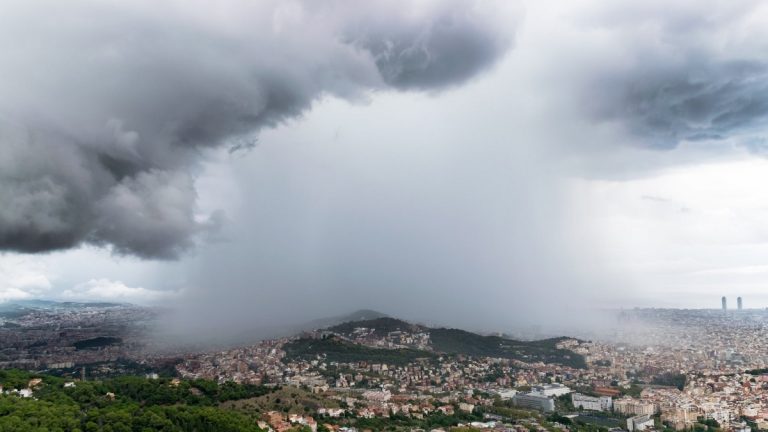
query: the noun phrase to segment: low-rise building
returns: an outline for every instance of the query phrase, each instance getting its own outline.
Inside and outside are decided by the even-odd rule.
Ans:
[[[553,412],[555,407],[553,399],[543,394],[534,392],[528,393],[517,393],[512,399],[514,405],[523,408],[535,409],[544,412]]]
[[[584,410],[603,411],[608,411],[612,409],[613,403],[611,396],[605,396],[595,397],[586,395],[579,393],[572,393],[571,396],[572,402],[575,408]]]
[[[509,400],[513,398],[518,392],[516,390],[510,389],[506,389],[502,390],[499,390],[497,393],[503,401],[504,400]]]
[[[643,431],[654,427],[654,421],[651,415],[645,414],[632,417],[627,419],[627,428],[630,432],[639,431]]]
[[[544,395],[549,397],[554,396],[559,396],[571,393],[573,391],[566,386],[558,383],[552,384],[545,384],[533,387],[532,390],[535,392],[540,393]]]
[[[613,402],[613,407],[616,412],[627,415],[632,415],[636,416],[643,415],[653,415],[656,411],[654,403],[645,402],[630,398],[623,398]]]

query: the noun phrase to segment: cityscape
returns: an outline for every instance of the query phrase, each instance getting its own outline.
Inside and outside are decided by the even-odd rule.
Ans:
[[[413,431],[437,415],[449,426],[489,430],[688,430],[715,425],[722,430],[744,432],[768,428],[768,309],[633,309],[616,311],[613,328],[591,341],[569,336],[529,342],[453,329],[425,327],[369,311],[370,318],[338,323],[288,336],[221,350],[160,349],[148,336],[162,310],[116,304],[64,304],[53,302],[26,302],[1,315],[2,367],[64,378],[56,384],[33,377],[17,386],[5,384],[2,391],[9,397],[33,399],[49,385],[76,387],[80,383],[106,380],[124,375],[137,375],[150,382],[207,382],[265,388],[266,395],[220,402],[223,409],[248,413],[263,430],[285,431],[300,428],[353,431],[387,423]],[[277,400],[289,393],[300,403],[281,405]]]
[[[768,2],[754,0],[2,0],[0,12],[0,432],[768,432],[768,106]]]
[[[736,302],[736,309],[739,311],[743,310],[743,306],[742,297],[737,297]],[[723,311],[727,311],[728,310],[727,301],[727,297],[723,296],[721,299],[721,306]]]

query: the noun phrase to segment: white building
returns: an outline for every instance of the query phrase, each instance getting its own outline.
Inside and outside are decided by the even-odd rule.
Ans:
[[[645,402],[631,398],[622,398],[613,402],[613,406],[615,411],[622,414],[639,416],[640,415],[653,415],[656,411],[656,407],[653,403]]]
[[[554,411],[555,405],[553,399],[543,394],[535,392],[531,392],[529,393],[517,393],[512,399],[514,405],[520,407],[534,409],[545,412],[550,412]]]
[[[572,393],[572,403],[577,409],[599,411],[607,411],[611,410],[613,405],[612,398],[609,396],[594,397],[578,393]]]
[[[506,389],[502,390],[499,390],[497,393],[500,397],[503,400],[507,400],[511,399],[518,393],[516,390],[510,389]]]
[[[554,384],[545,384],[532,387],[533,392],[537,392],[549,397],[558,396],[568,394],[572,392],[572,390],[563,384],[556,383]]]
[[[630,432],[639,431],[643,431],[650,428],[651,430],[654,426],[654,421],[652,417],[647,414],[636,416],[627,419],[627,428]]]

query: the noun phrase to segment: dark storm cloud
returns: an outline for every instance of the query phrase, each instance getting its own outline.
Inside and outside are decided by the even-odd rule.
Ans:
[[[350,31],[350,37],[359,46],[371,52],[384,81],[388,84],[400,89],[432,89],[445,87],[462,83],[493,63],[506,43],[496,35],[487,31],[487,23],[476,15],[459,13],[455,7],[448,7],[451,3],[447,1],[433,19],[425,24],[417,20],[408,20],[394,31],[389,23],[379,21],[369,25],[365,23]]]
[[[494,17],[471,0],[442,3],[409,3],[299,2],[252,2],[233,0],[210,5],[206,2],[13,2],[4,5],[0,18],[1,69],[0,96],[0,250],[39,252],[69,248],[84,243],[108,246],[117,253],[153,258],[173,258],[193,244],[196,235],[217,225],[218,218],[198,213],[194,180],[207,149],[228,146],[234,149],[251,147],[259,130],[299,116],[316,100],[326,95],[363,100],[370,89],[437,90],[464,82],[493,63],[508,48],[510,40]]]
[[[721,140],[740,135],[758,132],[768,124],[768,64],[756,61],[745,61],[702,65],[698,67],[691,65],[683,69],[671,71],[637,70],[633,75],[613,83],[607,82],[602,89],[608,94],[600,103],[598,114],[606,119],[623,121],[632,134],[642,137],[648,146],[663,148],[673,148],[683,141]]]
[[[698,2],[678,2],[671,8],[667,2],[646,2],[633,2],[589,8],[577,22],[588,35],[603,34],[613,42],[605,54],[585,54],[586,64],[580,65],[583,74],[572,81],[580,84],[580,101],[593,120],[614,122],[620,125],[643,146],[661,149],[674,148],[683,141],[728,140],[751,147],[762,140],[768,120],[768,66],[763,27],[760,22],[762,3],[752,1],[712,2],[705,8]],[[600,41],[600,48],[605,50],[606,42]]]

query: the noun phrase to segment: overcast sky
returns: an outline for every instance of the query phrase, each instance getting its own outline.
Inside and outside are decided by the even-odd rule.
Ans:
[[[367,307],[411,319],[486,328],[503,328],[579,316],[586,308],[661,307],[718,307],[720,296],[742,296],[746,307],[768,307],[768,140],[768,4],[757,1],[454,1],[386,2],[226,0],[215,5],[202,1],[18,1],[7,2],[0,16],[0,228],[0,301],[37,298],[176,304],[190,322],[213,310],[222,326],[263,324],[320,317]]]

